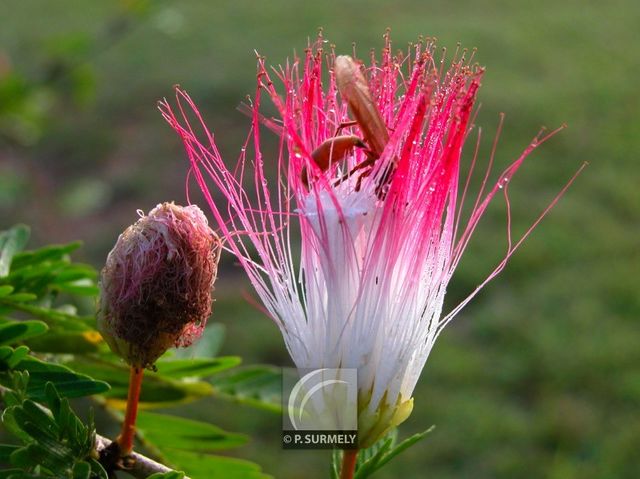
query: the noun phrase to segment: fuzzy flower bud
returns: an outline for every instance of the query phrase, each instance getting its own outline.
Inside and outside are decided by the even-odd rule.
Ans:
[[[152,367],[155,361],[171,346],[189,347],[201,334],[211,311],[212,293],[221,247],[219,239],[210,228],[202,211],[195,205],[184,207],[168,202],[157,206],[122,233],[107,258],[106,264],[101,273],[101,293],[98,316],[98,328],[113,351],[122,357],[132,366],[142,368]]]

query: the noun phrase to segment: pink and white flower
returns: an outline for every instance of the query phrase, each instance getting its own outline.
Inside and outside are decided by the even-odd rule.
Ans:
[[[532,150],[551,135],[536,137],[516,160],[503,171],[495,182],[489,182],[492,155],[468,216],[461,213],[476,161],[476,150],[462,176],[461,153],[471,129],[473,108],[483,71],[462,53],[446,64],[434,57],[435,45],[431,42],[415,44],[405,56],[392,56],[389,36],[380,58],[361,68],[390,135],[371,171],[345,175],[372,155],[364,149],[355,148],[343,161],[333,161],[324,172],[313,161],[312,152],[350,120],[346,101],[340,95],[333,69],[336,57],[333,51],[325,53],[320,40],[307,49],[305,57],[269,73],[262,58],[258,58],[258,85],[251,109],[252,128],[234,169],[227,166],[192,99],[178,87],[176,111],[165,100],[160,106],[164,117],[182,138],[191,164],[191,171],[205,195],[227,248],[239,259],[268,312],[281,331],[294,363],[300,368],[358,368],[360,445],[365,447],[408,417],[413,407],[413,390],[432,348],[441,331],[480,289],[501,271],[517,247],[563,193],[559,194],[519,241],[513,241],[508,233],[508,248],[503,260],[461,304],[443,315],[445,290],[476,226],[495,194],[503,192],[508,204],[508,183]],[[278,155],[262,154],[261,123],[279,134],[280,146]],[[267,118],[258,113],[265,92],[276,107],[278,118]],[[227,202],[216,202],[208,186],[212,183]],[[357,124],[343,129],[341,134],[363,135]]]

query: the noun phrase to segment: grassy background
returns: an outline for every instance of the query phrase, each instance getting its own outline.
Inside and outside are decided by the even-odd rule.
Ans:
[[[478,119],[487,140],[493,136],[500,111],[508,116],[496,159],[503,166],[523,148],[543,124],[553,128],[565,122],[570,126],[535,153],[511,185],[515,232],[523,231],[584,160],[590,166],[502,273],[456,321],[437,343],[416,391],[414,413],[400,431],[404,434],[438,425],[431,437],[396,460],[378,477],[497,478],[640,478],[640,338],[638,282],[640,112],[638,23],[640,4],[631,0],[607,2],[573,1],[451,1],[255,2],[164,1],[145,6],[144,2],[1,0],[0,5],[0,82],[5,81],[0,102],[0,228],[18,221],[31,223],[37,243],[85,240],[85,259],[100,267],[118,232],[135,219],[136,208],[147,210],[165,199],[183,202],[186,165],[178,140],[155,111],[155,103],[179,83],[197,99],[229,160],[236,156],[249,121],[234,109],[246,94],[254,92],[255,48],[273,63],[283,62],[293,49],[301,51],[320,25],[339,52],[349,52],[354,40],[361,55],[381,45],[384,29],[391,26],[395,45],[401,48],[420,34],[438,37],[440,44],[452,49],[458,41],[478,49],[477,60],[487,67]],[[254,442],[237,454],[257,461],[278,478],[327,477],[327,455],[320,452],[284,452],[279,447],[279,417],[208,400],[190,407],[189,413],[255,436]],[[230,257],[225,257],[214,317],[228,326],[225,353],[242,354],[248,362],[289,363],[277,328],[240,299],[245,283]],[[504,206],[498,198],[483,221],[450,287],[448,302],[453,306],[490,270],[505,249]],[[7,78],[19,76],[26,87],[6,89]],[[24,101],[12,105],[17,91]]]

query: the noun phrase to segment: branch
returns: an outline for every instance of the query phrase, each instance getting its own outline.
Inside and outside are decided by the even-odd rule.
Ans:
[[[130,468],[125,469],[126,472],[138,479],[144,479],[153,474],[158,473],[164,473],[173,471],[174,470],[143,455],[132,451],[129,455],[133,460]],[[112,441],[96,433],[96,449],[98,453],[110,446]],[[184,479],[190,479],[185,474]]]

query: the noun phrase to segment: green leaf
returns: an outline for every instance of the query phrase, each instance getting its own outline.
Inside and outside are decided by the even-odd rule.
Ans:
[[[282,376],[281,369],[271,366],[255,365],[237,369],[212,379],[216,395],[222,397],[264,409],[276,412],[281,412]]]
[[[15,293],[5,298],[5,301],[8,302],[18,303],[29,302],[33,301],[37,299],[37,295],[30,293]]]
[[[20,426],[16,422],[13,413],[11,412],[13,407],[19,407],[17,406],[12,406],[4,410],[2,414],[2,424],[5,430],[7,431],[17,438],[24,442],[31,442],[31,437],[27,433],[22,430]]]
[[[44,447],[35,441],[17,450],[11,454],[10,463],[14,466],[24,469],[31,469],[40,464],[46,463],[47,467],[52,467],[56,469],[64,467],[64,463],[59,458],[52,454]]]
[[[365,478],[372,474],[381,467],[380,462],[393,446],[397,437],[397,429],[394,429],[369,448],[362,450],[358,453],[355,478]],[[342,459],[342,452],[338,458]],[[340,463],[338,462],[338,469]]]
[[[431,427],[421,433],[417,433],[411,436],[400,443],[396,446],[387,454],[383,458],[379,465],[381,467],[395,457],[424,438],[435,429],[435,426],[431,426]]]
[[[102,466],[97,460],[93,459],[89,459],[88,461],[91,467],[91,470],[93,474],[94,475],[92,479],[109,479],[108,475],[104,468]]]
[[[57,325],[69,330],[82,331],[94,330],[89,324],[95,325],[95,318],[91,317],[84,317],[76,316],[60,310],[47,308],[39,306],[25,304],[22,302],[13,302],[13,298],[17,295],[13,295],[6,298],[0,299],[0,303],[3,303],[15,309],[29,314],[51,325]]]
[[[46,397],[45,392],[45,384],[49,381],[53,383],[61,395],[65,397],[79,397],[103,393],[109,390],[109,385],[105,382],[95,380],[88,376],[77,373],[62,365],[42,361],[33,357],[29,356],[20,361],[15,367],[16,370],[29,372],[30,378],[27,389],[27,395],[37,401],[42,400]],[[10,387],[3,375],[0,375],[0,383]]]
[[[22,250],[28,241],[30,233],[29,227],[25,225],[17,225],[6,231],[0,232],[0,278],[8,276],[11,266],[12,261],[17,252]]]
[[[21,438],[26,445],[16,448],[6,448],[5,453],[9,458],[8,462],[29,473],[36,472],[34,477],[71,478],[89,479],[94,471],[94,477],[108,479],[105,472],[90,456],[95,443],[95,430],[92,416],[86,425],[73,413],[66,398],[61,398],[51,382],[45,384],[46,399],[51,411],[29,399],[25,400],[20,404],[6,409],[2,418],[3,423],[8,430]],[[33,477],[20,472],[15,477]]]
[[[5,286],[0,286],[0,298],[3,297],[7,296],[12,293],[14,289],[13,286],[7,285],[3,285]]]
[[[432,426],[424,432],[415,434],[406,439],[394,447],[397,433],[393,431],[371,447],[372,451],[361,451],[359,455],[364,457],[359,460],[354,479],[364,479],[383,467],[387,463],[402,452],[421,440],[436,427]]]
[[[92,266],[79,263],[71,263],[66,265],[63,271],[59,272],[54,279],[54,283],[70,283],[82,280],[89,280],[97,278],[97,272]]]
[[[34,337],[44,333],[49,329],[45,322],[37,321],[23,321],[17,322],[6,324],[0,326],[0,345],[14,344],[22,340]]]
[[[13,350],[11,357],[7,359],[7,365],[9,369],[13,369],[27,356],[29,352],[29,348],[26,346],[19,346]]]
[[[98,294],[99,290],[94,281],[97,276],[97,272],[92,266],[76,263],[65,265],[62,271],[58,272],[52,280],[52,289],[70,294],[89,296],[94,296]]]
[[[145,442],[151,443],[162,451],[168,448],[197,452],[207,452],[238,447],[248,442],[248,437],[242,434],[230,433],[212,424],[179,417],[147,412],[140,412],[137,421],[137,426]]]
[[[183,472],[171,471],[172,472],[160,473],[156,473],[152,475],[147,477],[147,479],[182,479],[184,478],[184,474]]]
[[[261,467],[248,461],[229,457],[215,456],[206,454],[175,450],[171,450],[163,451],[163,455],[175,466],[186,471],[186,472],[191,479],[269,479],[269,476],[261,472]]]
[[[341,464],[342,456],[343,452],[338,449],[333,449],[332,452],[330,467],[330,479],[339,479],[340,473]]]
[[[9,463],[9,458],[11,454],[12,453],[16,450],[20,448],[20,446],[14,445],[4,444],[0,444],[0,463],[5,464]]]
[[[69,332],[58,326],[53,326],[47,334],[29,340],[25,343],[34,351],[41,352],[67,354],[84,354],[97,353],[106,349],[106,345],[98,332],[89,330],[83,331],[75,331]]]
[[[386,434],[369,448],[364,449],[359,452],[358,456],[357,467],[363,467],[364,463],[375,464],[390,450],[395,446],[398,436],[398,428],[393,428]]]
[[[99,292],[99,288],[94,284],[92,280],[87,279],[83,279],[70,282],[56,284],[55,289],[68,294],[86,296],[96,296]]]
[[[24,346],[20,346],[15,349],[9,346],[0,346],[0,371],[4,370],[8,370],[12,369],[26,357],[29,351],[28,347]]]
[[[157,407],[192,401],[202,397],[209,396],[213,393],[213,387],[206,382],[189,380],[182,381],[165,377],[160,374],[145,374],[140,401],[143,407]],[[119,408],[124,408],[128,392],[129,368],[118,359],[119,363],[95,360],[91,358],[83,358],[82,360],[74,359],[65,363],[75,370],[106,381],[111,385],[111,389],[105,394],[111,406]]]
[[[164,377],[168,377],[178,379],[186,377],[206,377],[219,372],[235,367],[241,363],[241,358],[234,356],[227,356],[208,359],[203,358],[185,359],[162,359],[156,362],[157,372]]]
[[[21,406],[15,406],[7,410],[7,414],[12,414],[17,425],[24,431],[37,441],[43,440],[47,438],[56,440],[58,429],[57,425],[51,414],[47,412],[41,407],[31,400],[25,400]]]
[[[80,242],[75,242],[64,245],[52,245],[44,247],[34,251],[29,251],[18,254],[15,257],[12,264],[12,271],[14,271],[48,261],[60,260],[66,257],[70,253],[79,248],[83,244]]]
[[[91,465],[86,462],[82,461],[76,463],[73,469],[73,479],[90,479],[91,471]]]
[[[202,335],[195,344],[187,348],[175,349],[175,356],[181,359],[204,358],[212,358],[217,356],[224,340],[225,332],[225,326],[220,323],[211,323],[210,321],[207,325]]]
[[[13,348],[9,346],[0,346],[0,362],[6,362],[10,359],[14,352],[14,348]]]
[[[0,470],[0,479],[31,479],[31,476],[27,475],[19,469],[3,469],[5,470]]]

